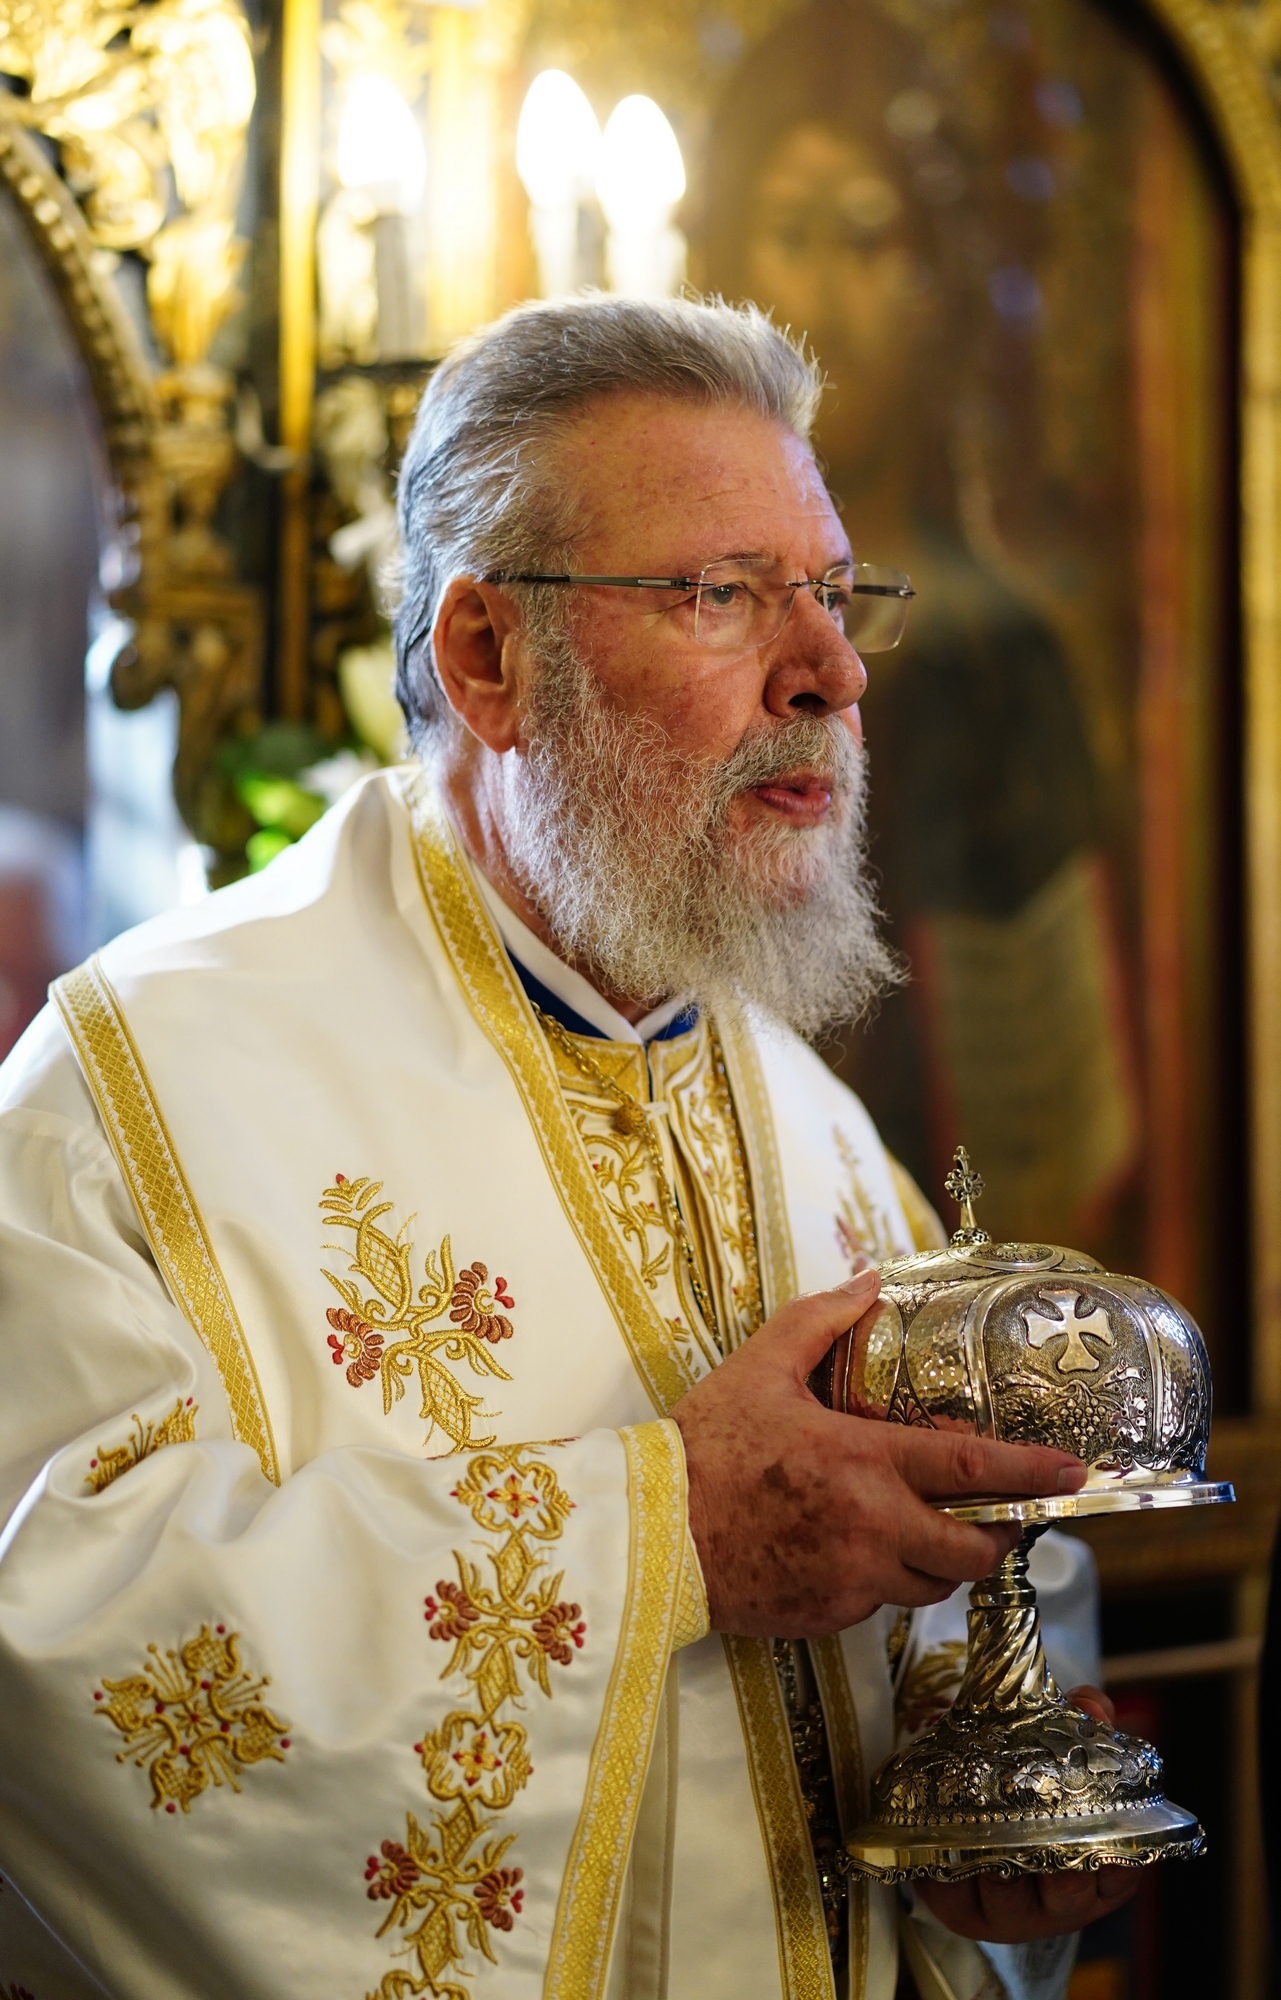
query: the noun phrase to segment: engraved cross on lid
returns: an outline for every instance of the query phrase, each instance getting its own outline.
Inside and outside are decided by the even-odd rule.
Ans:
[[[966,1148],[961,1144],[955,1149],[953,1166],[944,1182],[945,1189],[958,1203],[961,1209],[960,1224],[951,1237],[951,1246],[955,1248],[976,1247],[989,1244],[991,1239],[987,1232],[976,1225],[972,1204],[984,1192],[983,1178],[971,1164]]]

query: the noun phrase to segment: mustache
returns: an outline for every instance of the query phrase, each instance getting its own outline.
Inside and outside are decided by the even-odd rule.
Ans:
[[[786,777],[804,768],[829,778],[834,803],[842,803],[856,791],[862,753],[845,727],[835,718],[802,714],[781,723],[759,725],[746,732],[730,754],[714,766],[708,777],[709,798],[715,810],[721,811],[743,792]]]
[[[823,773],[830,780],[834,806],[841,806],[858,791],[863,753],[847,729],[835,716],[796,716],[787,722],[770,722],[748,731],[709,776],[709,801],[716,817],[723,813],[741,794],[804,770]]]

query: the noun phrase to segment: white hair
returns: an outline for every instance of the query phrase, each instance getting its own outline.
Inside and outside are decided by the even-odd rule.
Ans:
[[[646,393],[708,406],[740,407],[784,424],[807,442],[822,392],[820,372],[801,345],[754,306],[731,307],[718,299],[631,300],[597,295],[518,307],[461,343],[433,374],[423,395],[398,482],[401,555],[396,623],[397,693],[419,753],[435,748],[452,716],[436,675],[431,635],[442,594],[453,575],[536,570],[563,565],[575,524],[574,498],[554,476],[554,445],[588,402],[610,393]],[[522,592],[527,612],[537,614],[529,591]]]

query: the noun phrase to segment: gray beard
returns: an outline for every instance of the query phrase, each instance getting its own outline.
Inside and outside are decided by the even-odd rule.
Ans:
[[[865,1014],[876,997],[903,977],[897,961],[877,933],[879,911],[867,877],[865,847],[865,758],[837,720],[806,715],[751,731],[719,765],[674,749],[659,725],[610,705],[566,635],[540,633],[539,669],[526,718],[526,754],[505,758],[507,856],[519,885],[544,918],[559,950],[599,986],[643,1005],[680,995],[714,1012],[746,1004],[811,1039]],[[833,771],[833,809],[818,829],[761,823],[745,834],[729,827],[729,811],[742,793],[802,767]]]

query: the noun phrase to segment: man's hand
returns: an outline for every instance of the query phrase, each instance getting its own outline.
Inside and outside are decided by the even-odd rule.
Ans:
[[[682,1433],[688,1466],[691,1529],[704,1571],[713,1630],[793,1639],[818,1637],[863,1621],[885,1602],[912,1607],[945,1600],[959,1584],[987,1574],[1018,1541],[1015,1526],[980,1527],[952,1521],[926,1504],[929,1499],[968,1495],[1036,1495],[1078,1490],[1087,1476],[1083,1463],[1064,1452],[855,1418],[826,1411],[807,1388],[807,1378],[835,1338],[874,1304],[880,1279],[869,1269],[835,1290],[798,1299],[776,1313],[746,1344],[684,1397],[671,1412]]]
[[[1016,1944],[1076,1931],[1122,1906],[1137,1891],[1139,1870],[1118,1866],[1091,1873],[1060,1872],[1003,1879],[992,1873],[949,1884],[920,1879],[912,1884],[918,1896],[947,1928],[964,1937],[987,1942]],[[1082,1685],[1069,1693],[1068,1702],[1112,1726],[1116,1722],[1113,1704],[1100,1689]]]

